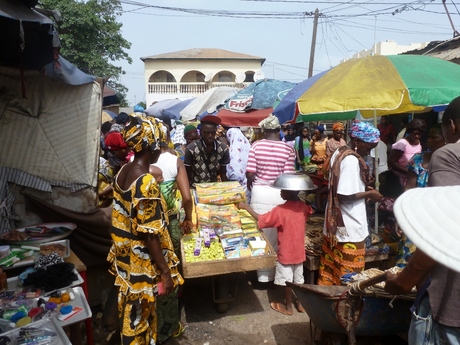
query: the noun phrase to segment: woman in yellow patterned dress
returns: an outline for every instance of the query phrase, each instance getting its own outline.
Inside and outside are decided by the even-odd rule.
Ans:
[[[159,137],[159,124],[154,118],[136,117],[131,116],[129,121],[122,133],[125,141],[135,152],[134,160],[122,167],[115,179],[111,235],[113,243],[107,259],[111,264],[110,272],[115,275],[115,284],[118,288],[118,311],[122,344],[155,345],[157,335],[157,321],[155,303],[157,294],[168,294],[184,282],[177,269],[178,261],[167,228],[168,221],[165,204],[161,197],[158,183],[149,171],[150,164],[156,162],[160,154]]]

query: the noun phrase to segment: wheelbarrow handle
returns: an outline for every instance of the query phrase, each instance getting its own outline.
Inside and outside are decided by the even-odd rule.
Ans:
[[[361,281],[354,283],[351,288],[352,292],[359,292],[363,293],[365,289],[369,287],[379,283],[386,280],[386,273],[384,273],[371,278]]]

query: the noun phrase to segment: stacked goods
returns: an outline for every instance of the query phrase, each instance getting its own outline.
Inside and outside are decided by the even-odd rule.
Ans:
[[[306,254],[312,256],[321,256],[321,249],[323,238],[324,221],[324,217],[320,216],[311,216],[308,220],[306,224],[305,246]]]
[[[236,181],[230,181],[226,182],[204,183],[196,184],[196,194],[198,203],[218,205],[234,204],[235,203],[246,200],[244,190],[240,184]]]
[[[260,232],[254,219],[247,211],[237,209],[235,203],[244,200],[244,191],[238,182],[218,182],[196,184],[195,200],[197,200],[195,207],[198,232],[191,237],[184,237],[183,242],[184,246],[185,262],[191,262],[248,257],[266,254],[266,242],[262,240]]]
[[[205,261],[220,260],[225,259],[225,255],[222,247],[220,243],[216,240],[210,240],[209,246],[207,246],[203,243],[203,239],[192,235],[188,235],[183,237],[183,246],[185,258],[185,262],[198,262]]]

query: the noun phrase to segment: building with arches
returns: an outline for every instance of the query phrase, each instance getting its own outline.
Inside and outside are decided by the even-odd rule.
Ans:
[[[146,101],[147,107],[157,101],[165,99],[186,99],[195,97],[214,87],[224,86],[237,87],[243,87],[253,82],[255,77],[260,71],[265,59],[260,57],[219,49],[209,48],[195,48],[180,51],[144,57],[140,58],[144,63],[144,73],[146,93]]]

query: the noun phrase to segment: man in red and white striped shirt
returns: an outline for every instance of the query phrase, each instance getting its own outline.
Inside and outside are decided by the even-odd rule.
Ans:
[[[252,191],[251,206],[257,213],[262,214],[269,212],[276,206],[285,202],[281,197],[279,189],[272,188],[270,186],[280,174],[285,173],[294,172],[295,154],[293,149],[288,145],[280,140],[280,125],[277,118],[271,114],[258,124],[263,130],[265,138],[252,144],[250,151],[246,172],[248,189]],[[275,268],[270,269],[258,270],[258,280],[262,283],[268,283],[274,281]],[[261,229],[275,250],[277,250],[277,228],[265,228]]]

